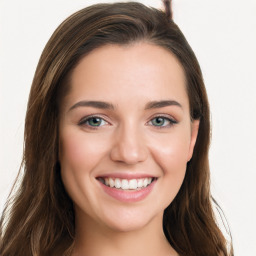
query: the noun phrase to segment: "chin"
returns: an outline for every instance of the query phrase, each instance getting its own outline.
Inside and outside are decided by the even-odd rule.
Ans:
[[[129,232],[136,231],[152,226],[150,225],[155,225],[156,222],[161,222],[157,224],[162,226],[162,222],[163,212],[159,214],[155,213],[151,213],[148,211],[140,211],[140,212],[132,210],[124,210],[116,214],[109,214],[105,219],[105,225],[110,229],[117,232]]]
[[[115,222],[109,223],[108,227],[112,230],[116,232],[128,232],[137,231],[142,229],[148,225],[149,221],[148,222],[137,220],[130,220],[130,221],[125,223],[123,222]]]

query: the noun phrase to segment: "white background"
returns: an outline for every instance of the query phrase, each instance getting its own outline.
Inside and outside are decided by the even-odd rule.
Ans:
[[[256,0],[224,0],[220,1],[204,0],[173,0],[174,20],[180,27],[197,55],[203,72],[211,107],[212,129],[212,142],[210,154],[210,159],[212,178],[212,188],[213,194],[224,210],[232,231],[235,252],[235,256],[252,256],[256,254],[256,119]],[[0,209],[2,209],[8,193],[19,168],[22,154],[24,120],[29,90],[37,63],[44,46],[55,29],[65,18],[74,12],[88,5],[107,1],[63,0],[46,0],[42,1],[24,0],[0,0],[0,165]],[[161,0],[146,0],[141,2],[156,7],[161,7]]]

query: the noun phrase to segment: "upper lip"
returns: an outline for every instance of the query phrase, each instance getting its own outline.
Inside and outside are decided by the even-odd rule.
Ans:
[[[117,178],[124,179],[128,179],[128,180],[132,179],[149,178],[158,178],[155,175],[143,173],[129,173],[122,172],[118,173],[108,173],[97,176],[96,178],[111,178],[115,179]]]

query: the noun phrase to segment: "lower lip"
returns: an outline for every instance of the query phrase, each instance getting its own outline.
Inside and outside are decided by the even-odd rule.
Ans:
[[[156,182],[156,180],[154,180],[151,184],[144,188],[142,188],[139,190],[134,190],[127,191],[115,188],[109,187],[105,185],[99,181],[99,182],[105,193],[114,198],[120,201],[125,202],[137,202],[142,200],[148,196],[152,190]]]

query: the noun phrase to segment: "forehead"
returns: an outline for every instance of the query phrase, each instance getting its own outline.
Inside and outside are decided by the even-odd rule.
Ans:
[[[72,104],[74,101],[85,100],[97,100],[110,101],[119,104],[129,102],[129,104],[134,103],[138,106],[145,103],[146,101],[159,100],[170,98],[181,101],[182,105],[188,106],[188,100],[186,90],[185,74],[181,65],[174,55],[169,51],[159,46],[142,42],[126,46],[114,45],[107,45],[94,50],[82,59],[78,64],[71,75],[70,83],[71,89],[67,99],[68,103]]]

